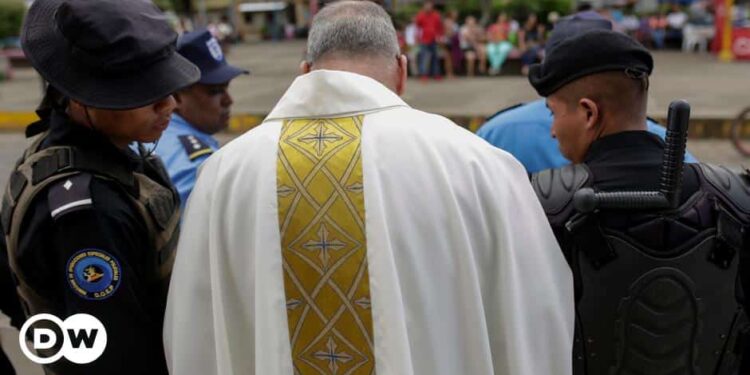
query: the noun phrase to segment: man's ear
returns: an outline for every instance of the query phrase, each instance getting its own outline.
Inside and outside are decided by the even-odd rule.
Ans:
[[[305,60],[303,60],[300,64],[300,70],[301,74],[306,74],[310,72],[312,68],[312,65],[308,62]]]
[[[396,95],[402,95],[406,88],[406,84],[408,76],[408,58],[402,54],[397,57],[398,65],[397,74],[399,75],[397,80],[396,91]]]
[[[596,128],[599,124],[601,119],[601,115],[600,110],[598,104],[594,101],[587,98],[583,98],[578,101],[579,109],[583,111],[585,115],[585,124],[587,130],[592,130]]]

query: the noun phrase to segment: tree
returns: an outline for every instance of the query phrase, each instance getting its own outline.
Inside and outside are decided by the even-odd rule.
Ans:
[[[22,0],[0,0],[0,39],[7,37],[12,37],[20,35],[20,31],[24,15],[26,8]]]

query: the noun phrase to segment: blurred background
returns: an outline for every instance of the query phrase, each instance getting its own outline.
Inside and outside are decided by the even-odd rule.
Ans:
[[[476,131],[489,116],[504,108],[538,98],[524,76],[527,66],[544,58],[544,42],[559,18],[583,9],[591,9],[612,20],[616,30],[630,35],[654,51],[656,66],[652,81],[649,105],[649,116],[664,122],[669,101],[686,98],[692,105],[691,148],[703,161],[739,165],[746,159],[742,154],[745,137],[750,139],[750,125],[742,113],[750,104],[750,0],[594,0],[590,1],[560,0],[435,0],[434,4],[443,20],[443,33],[435,37],[438,45],[436,70],[420,71],[418,50],[426,35],[415,20],[425,3],[420,0],[378,0],[392,14],[403,53],[409,57],[411,81],[403,98],[413,107],[447,116],[471,131]],[[230,89],[235,101],[230,129],[219,138],[226,141],[260,123],[298,73],[299,62],[304,58],[305,40],[312,17],[325,3],[321,0],[154,0],[168,16],[175,30],[180,32],[206,26],[220,41],[230,63],[251,70],[253,75],[235,80]],[[0,185],[4,182],[15,157],[24,147],[22,129],[36,118],[34,111],[41,99],[43,83],[24,56],[19,44],[19,33],[25,11],[32,0],[0,0],[0,160]]]

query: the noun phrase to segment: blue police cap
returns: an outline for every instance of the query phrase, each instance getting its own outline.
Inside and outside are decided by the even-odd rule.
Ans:
[[[218,41],[214,38],[208,30],[204,29],[194,31],[182,34],[178,40],[177,45],[177,52],[194,64],[200,69],[201,77],[198,83],[209,84],[222,84],[230,81],[241,74],[249,74],[249,71],[232,66],[227,63],[220,45]]]

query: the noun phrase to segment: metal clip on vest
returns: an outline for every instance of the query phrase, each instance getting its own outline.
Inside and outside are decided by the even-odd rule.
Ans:
[[[573,199],[573,203],[576,210],[582,213],[589,213],[599,209],[636,210],[651,210],[676,208],[679,203],[683,174],[684,159],[690,115],[690,106],[685,100],[678,100],[670,104],[668,115],[668,124],[665,142],[665,149],[661,172],[660,189],[657,191],[595,192],[592,188],[583,188],[576,192]]]

